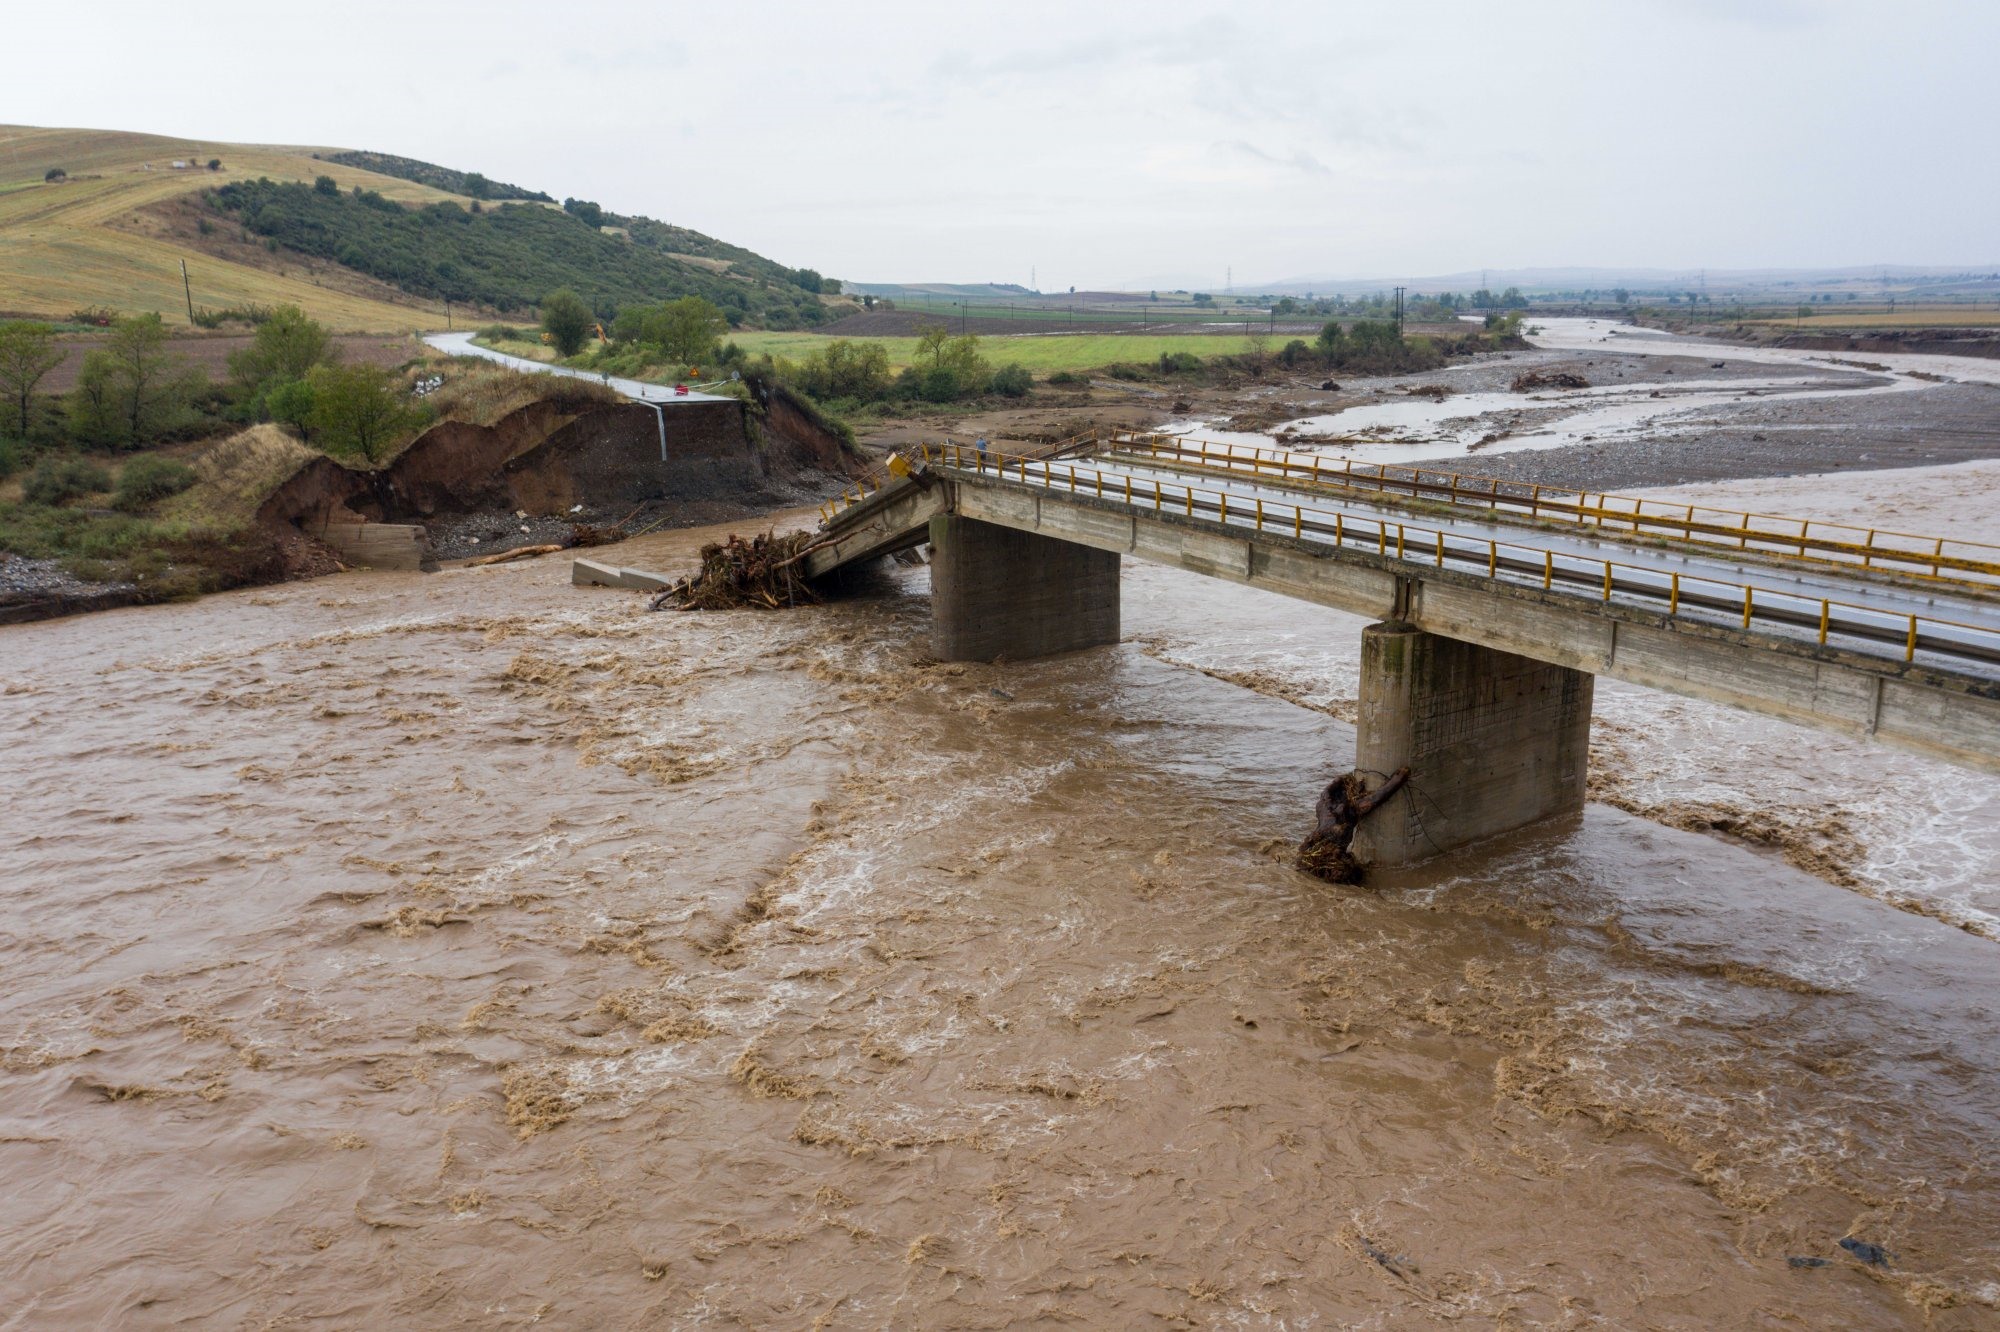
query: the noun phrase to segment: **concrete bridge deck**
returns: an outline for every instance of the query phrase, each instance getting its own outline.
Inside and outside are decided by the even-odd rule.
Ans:
[[[1581,805],[1593,676],[1598,674],[1866,737],[2000,773],[2000,599],[1974,583],[1728,548],[1709,538],[1667,541],[1474,506],[1398,500],[1387,493],[1321,493],[1285,479],[1131,453],[1114,445],[1100,456],[1052,458],[1005,457],[960,446],[926,449],[907,474],[835,508],[807,562],[811,576],[927,539],[933,547],[933,650],[946,659],[1024,658],[1117,640],[1119,559],[1129,554],[1382,620],[1365,634],[1358,766],[1382,774],[1410,766],[1435,810],[1426,822],[1413,809],[1372,820],[1354,843],[1364,859],[1395,864]],[[1434,813],[1441,793],[1449,793],[1453,816]]]

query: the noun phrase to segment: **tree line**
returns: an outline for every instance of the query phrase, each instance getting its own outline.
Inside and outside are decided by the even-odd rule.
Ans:
[[[617,220],[594,204],[571,198],[562,211],[528,204],[462,207],[449,201],[412,209],[359,186],[343,193],[331,176],[309,185],[263,179],[227,184],[206,196],[215,211],[238,222],[244,235],[364,273],[414,295],[513,312],[534,307],[543,294],[559,287],[583,294],[597,316],[609,319],[625,306],[685,295],[699,295],[722,310],[733,326],[812,327],[827,318],[818,296],[828,280],[802,270],[786,269],[750,253],[709,241],[741,276],[717,273],[660,248],[677,241],[694,246],[708,238],[637,218],[626,236],[603,230]]]

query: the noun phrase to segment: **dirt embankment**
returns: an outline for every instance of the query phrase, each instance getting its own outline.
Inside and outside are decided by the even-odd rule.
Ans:
[[[1781,326],[1740,324],[1718,325],[1634,315],[1631,321],[1639,326],[1739,345],[1780,347],[1799,350],[1922,354],[2000,359],[2000,333],[1991,328],[1961,328],[1939,327],[1810,332],[1787,330]]]
[[[548,397],[516,407],[488,425],[455,420],[437,423],[379,470],[356,469],[300,448],[266,485],[255,513],[257,524],[303,554],[324,554],[293,538],[322,529],[330,519],[425,525],[437,555],[448,558],[564,539],[572,524],[600,526],[686,525],[732,519],[821,498],[848,480],[862,461],[842,437],[781,388],[765,395],[757,410],[735,401],[681,403],[656,410],[636,403],[599,404]],[[304,572],[323,571],[309,560]]]

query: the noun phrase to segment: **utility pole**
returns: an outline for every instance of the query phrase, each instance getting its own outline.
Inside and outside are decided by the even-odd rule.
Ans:
[[[194,314],[191,297],[191,288],[186,261],[183,257],[180,261],[184,284],[184,295],[186,299],[189,322],[191,327],[195,324]]]
[[[1404,296],[1405,288],[1398,285],[1395,289],[1395,304],[1394,308],[1397,334],[1399,340],[1403,337],[1404,325]]]
[[[444,302],[444,308],[447,318],[447,328],[450,332],[453,327],[450,303],[447,297]]]

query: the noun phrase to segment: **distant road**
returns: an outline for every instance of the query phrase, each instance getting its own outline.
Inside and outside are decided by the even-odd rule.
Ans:
[[[426,333],[423,339],[426,344],[449,355],[483,358],[521,371],[551,374],[601,383],[630,398],[663,406],[697,402],[734,401],[726,396],[690,391],[684,395],[676,394],[672,387],[549,364],[500,352],[473,344],[471,332]]]

